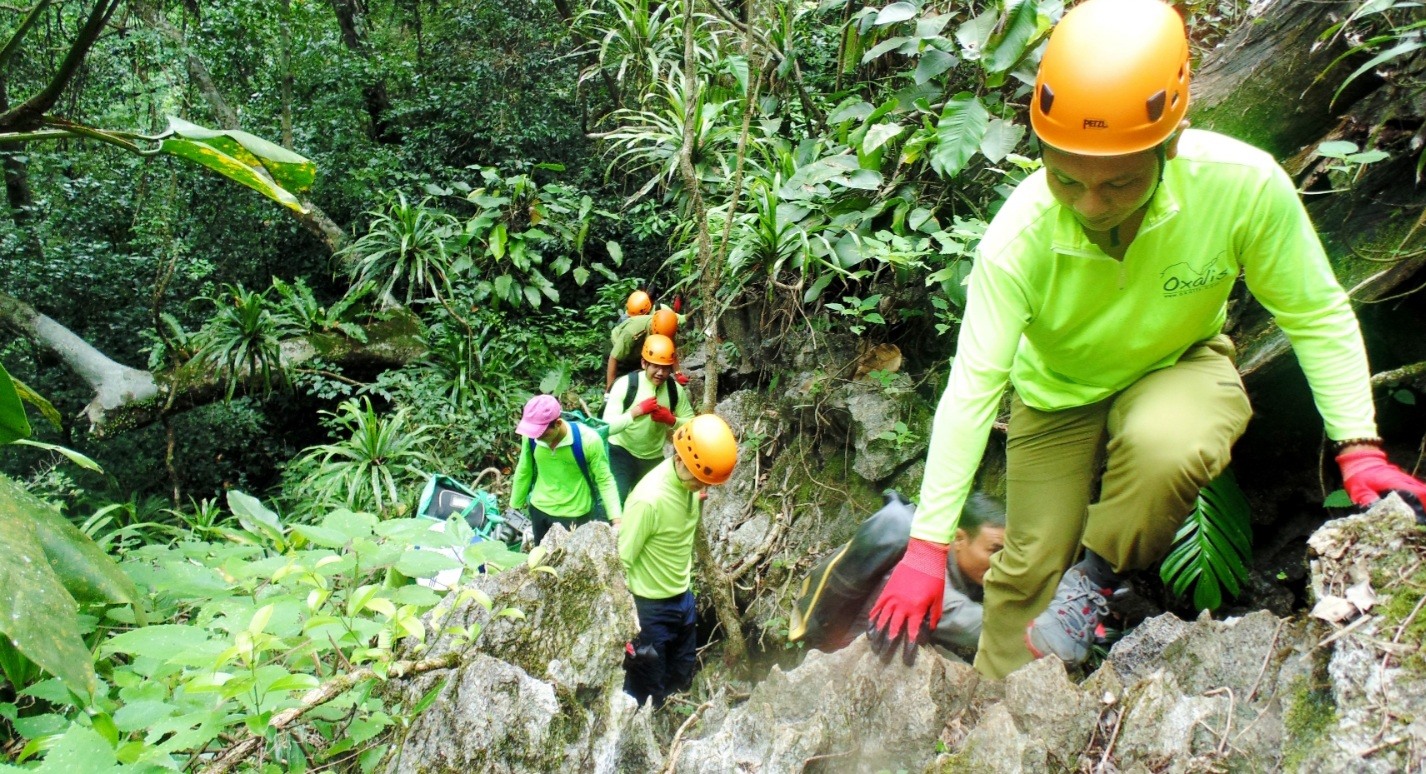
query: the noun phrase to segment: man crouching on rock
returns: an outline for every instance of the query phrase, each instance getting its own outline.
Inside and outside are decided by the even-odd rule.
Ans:
[[[1086,0],[1070,10],[1049,36],[1030,103],[1031,125],[1042,146],[1043,167],[1020,183],[992,221],[977,249],[954,362],[933,423],[923,485],[908,547],[872,613],[880,647],[913,646],[939,617],[948,547],[1007,382],[1015,385],[1007,436],[1007,527],[1005,541],[985,577],[984,625],[974,667],[989,678],[1001,679],[1033,658],[1053,653],[1068,663],[1083,663],[1120,574],[1147,568],[1162,559],[1201,488],[1223,471],[1252,413],[1224,328],[1228,296],[1239,275],[1290,340],[1336,452],[1346,491],[1359,506],[1392,489],[1426,495],[1426,486],[1389,462],[1380,447],[1363,340],[1349,298],[1339,285],[1290,177],[1268,154],[1224,135],[1188,129],[1189,49],[1183,19],[1161,0]],[[1103,471],[1097,500],[1091,494],[1101,463]]]

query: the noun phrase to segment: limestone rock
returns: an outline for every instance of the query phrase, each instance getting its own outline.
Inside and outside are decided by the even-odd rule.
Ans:
[[[775,668],[741,705],[729,710],[716,725],[710,723],[697,739],[685,740],[678,751],[675,772],[719,774],[731,771],[799,772],[808,770],[873,771],[920,767],[932,756],[939,737],[951,717],[970,707],[981,679],[967,666],[944,659],[929,649],[922,649],[913,667],[883,663],[861,638],[844,649],[832,654],[814,652],[792,673]]]
[[[489,610],[471,598],[449,611],[448,620],[438,607],[431,622],[438,630],[479,624],[481,631],[472,643],[448,633],[433,640],[425,656],[437,656],[457,649],[464,654],[459,668],[425,674],[394,691],[408,706],[434,688],[438,695],[431,707],[417,718],[386,764],[386,772],[510,772],[574,770],[596,772],[656,770],[663,760],[649,724],[649,715],[623,693],[622,646],[637,633],[637,620],[617,556],[612,531],[606,524],[591,524],[570,533],[557,526],[544,541],[550,549],[546,565],[538,570],[527,566],[476,578],[472,584],[494,600]],[[508,609],[520,610],[523,616],[500,613]]]

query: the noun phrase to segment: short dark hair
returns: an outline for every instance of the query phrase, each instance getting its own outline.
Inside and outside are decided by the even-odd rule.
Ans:
[[[983,526],[1006,528],[1006,510],[1003,501],[978,491],[971,493],[962,509],[959,528],[965,530],[968,536],[974,538]]]

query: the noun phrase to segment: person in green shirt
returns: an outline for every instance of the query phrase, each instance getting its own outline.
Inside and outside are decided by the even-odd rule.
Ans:
[[[523,439],[512,482],[510,504],[515,510],[527,507],[536,546],[555,523],[571,529],[602,517],[617,526],[621,518],[622,508],[602,439],[597,431],[582,424],[561,418],[561,406],[553,395],[538,395],[528,400],[516,431]],[[596,506],[595,489],[603,506],[602,515]]]
[[[684,424],[674,434],[675,456],[659,464],[635,486],[625,506],[623,524],[618,533],[618,551],[630,593],[635,599],[640,629],[637,638],[627,647],[625,690],[641,704],[651,699],[655,707],[661,707],[668,695],[689,686],[696,666],[696,633],[694,596],[691,590],[693,544],[706,488],[727,482],[737,462],[737,443],[731,428],[718,415],[703,414]]]
[[[606,397],[602,418],[609,424],[610,462],[620,499],[627,497],[635,484],[664,458],[664,446],[674,431],[693,418],[694,413],[687,390],[679,388],[672,376],[676,355],[673,341],[664,335],[652,334],[646,338],[642,352],[641,368],[618,379],[613,390]]]
[[[1223,334],[1228,296],[1239,274],[1291,341],[1337,455],[1347,493],[1361,506],[1392,489],[1426,497],[1426,486],[1386,460],[1377,432],[1366,355],[1357,320],[1289,177],[1267,153],[1222,135],[1188,129],[1189,51],[1183,19],[1161,0],[1087,0],[1071,9],[1050,34],[1031,99],[1031,125],[1042,146],[1043,167],[1020,183],[992,221],[977,249],[954,361],[932,424],[925,476],[906,552],[872,611],[872,646],[885,653],[903,643],[908,661],[939,619],[946,555],[1007,382],[1015,387],[1007,436],[1007,527],[1005,543],[985,576],[984,625],[974,667],[989,678],[1002,678],[1033,658],[1052,653],[1068,663],[1082,663],[1123,573],[1149,568],[1166,554],[1201,488],[1222,472],[1252,413],[1229,338]]]
[[[611,352],[607,362],[606,375],[606,392],[613,389],[613,384],[620,373],[626,373],[639,367],[642,348],[649,334],[663,335],[673,340],[684,317],[669,308],[663,307],[654,312],[630,316],[615,326],[611,333]],[[686,383],[686,377],[679,382]]]

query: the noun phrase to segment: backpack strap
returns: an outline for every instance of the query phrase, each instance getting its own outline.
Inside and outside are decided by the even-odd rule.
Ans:
[[[637,392],[639,371],[635,370],[628,375],[627,384],[622,404],[623,411],[627,411],[632,407],[634,398]],[[671,377],[663,382],[668,388],[668,393],[670,400],[669,411],[675,411],[678,404],[678,389],[676,380]],[[655,398],[658,393],[655,389]]]
[[[583,449],[582,432],[582,423],[567,420],[573,435],[573,454],[589,488],[591,497],[597,499],[598,495]]]
[[[572,433],[573,455],[579,467],[590,490],[591,497],[598,499],[598,491],[594,483],[583,449],[581,422],[565,419]],[[527,439],[527,444],[532,472],[530,488],[532,493],[539,469],[534,456],[536,447],[535,439]]]
[[[626,379],[626,388],[624,397],[621,406],[623,411],[627,411],[632,408],[638,385],[638,376],[640,371],[636,370],[631,372]]]

